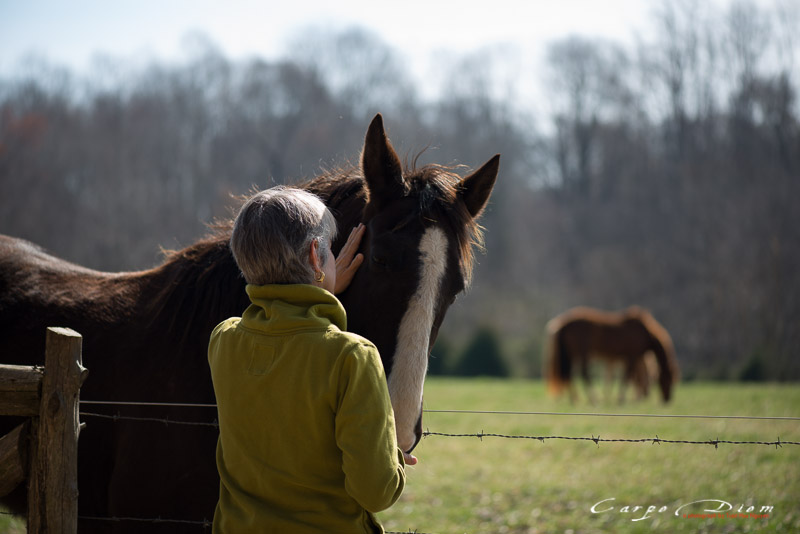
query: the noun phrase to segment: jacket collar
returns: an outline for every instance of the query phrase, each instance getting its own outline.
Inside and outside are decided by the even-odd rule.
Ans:
[[[247,285],[246,291],[252,303],[242,315],[244,327],[272,333],[283,333],[300,330],[325,330],[331,325],[346,331],[346,313],[338,299],[331,293],[315,286],[303,284],[274,284],[261,286]]]

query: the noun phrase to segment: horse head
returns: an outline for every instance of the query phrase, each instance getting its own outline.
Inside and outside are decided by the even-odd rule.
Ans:
[[[365,260],[348,289],[339,296],[348,311],[348,329],[364,336],[376,344],[383,360],[394,410],[399,446],[408,453],[415,447],[422,435],[422,395],[429,354],[447,309],[468,285],[471,277],[473,246],[481,244],[481,232],[477,221],[488,200],[498,173],[499,155],[495,156],[475,172],[463,178],[441,166],[431,165],[405,172],[385,132],[382,117],[378,114],[368,128],[361,159],[366,199],[362,219],[367,229],[361,245]]]

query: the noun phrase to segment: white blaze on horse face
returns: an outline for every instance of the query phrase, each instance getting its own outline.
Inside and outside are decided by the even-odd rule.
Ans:
[[[420,414],[423,391],[423,384],[427,368],[430,334],[439,297],[441,282],[446,269],[447,237],[441,229],[432,226],[426,230],[420,241],[419,250],[422,264],[419,286],[411,298],[407,309],[400,323],[391,373],[388,382],[388,387],[394,411],[398,441],[401,450],[408,451],[416,441],[414,429]]]

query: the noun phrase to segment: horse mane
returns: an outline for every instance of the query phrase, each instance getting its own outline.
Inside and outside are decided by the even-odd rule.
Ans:
[[[241,314],[248,302],[244,290],[245,283],[230,251],[229,242],[233,221],[225,220],[209,225],[209,233],[198,241],[180,250],[162,250],[165,260],[161,265],[138,274],[139,278],[153,280],[151,285],[144,284],[143,291],[150,292],[145,303],[146,315],[149,319],[149,328],[162,329],[178,334],[177,338],[185,342],[198,332],[206,334],[223,319]]]
[[[418,210],[416,214],[423,221],[436,222],[446,226],[449,234],[455,236],[458,247],[459,263],[465,283],[468,287],[472,277],[475,250],[484,251],[484,241],[483,228],[469,212],[465,204],[458,197],[461,178],[455,171],[457,167],[453,167],[431,164],[416,168],[416,157],[411,165],[406,164],[403,173],[407,186],[406,195],[418,197]],[[322,198],[337,218],[340,213],[361,213],[369,201],[369,193],[361,168],[353,166],[348,168],[340,168],[326,171],[317,177],[298,186],[316,194]],[[344,226],[355,226],[360,220],[339,222]],[[361,210],[348,210],[354,203],[361,206]]]

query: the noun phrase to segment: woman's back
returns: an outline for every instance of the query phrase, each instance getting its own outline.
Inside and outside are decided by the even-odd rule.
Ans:
[[[304,532],[373,532],[381,529],[371,514],[391,506],[405,486],[401,455],[399,459],[391,407],[380,357],[371,342],[346,331],[345,311],[334,296],[318,287],[299,285],[247,286],[252,303],[241,318],[232,318],[220,324],[211,336],[209,359],[219,408],[220,434],[217,458],[221,479],[220,499],[214,525],[215,532]],[[394,463],[386,462],[387,457],[398,458]]]

